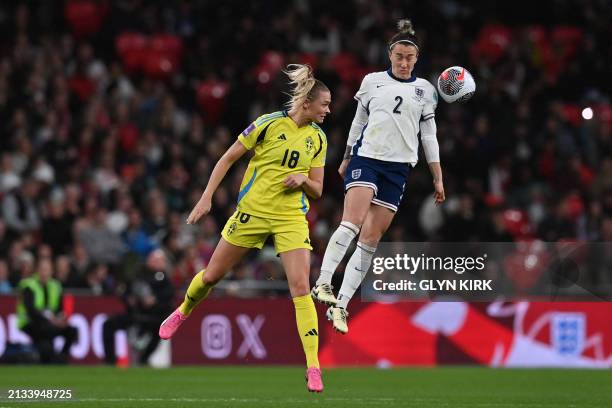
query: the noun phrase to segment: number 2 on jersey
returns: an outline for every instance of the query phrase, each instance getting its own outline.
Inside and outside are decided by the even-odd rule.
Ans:
[[[285,152],[283,159],[280,166],[284,166],[287,162],[287,166],[292,169],[296,167],[298,163],[299,157],[300,156],[299,151],[291,151],[290,156],[289,154],[289,150],[288,148]],[[289,156],[289,160],[287,161],[288,156]]]
[[[395,101],[399,101],[398,102],[394,109],[393,108],[393,113],[397,114],[401,114],[401,110],[400,112],[398,108],[399,108],[403,101],[403,98],[400,96],[396,96],[395,99]]]

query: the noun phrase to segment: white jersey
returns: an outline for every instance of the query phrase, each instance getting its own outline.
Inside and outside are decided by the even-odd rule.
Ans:
[[[360,88],[355,97],[367,114],[367,123],[362,127],[361,132],[353,148],[353,155],[362,156],[385,161],[410,163],[414,166],[418,160],[418,155],[420,123],[433,119],[437,103],[437,91],[431,83],[424,79],[413,76],[409,79],[405,80],[395,77],[390,70],[368,74],[364,78]]]

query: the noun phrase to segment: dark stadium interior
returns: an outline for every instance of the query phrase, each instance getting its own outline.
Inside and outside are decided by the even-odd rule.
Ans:
[[[478,84],[475,96],[466,104],[439,103],[436,115],[447,202],[438,207],[433,206],[431,177],[423,158],[412,173],[402,206],[384,241],[612,241],[612,114],[610,76],[612,69],[612,9],[607,1],[542,1],[528,13],[512,2],[402,1],[102,1],[2,2],[0,15],[0,293],[10,293],[22,277],[30,275],[40,257],[52,257],[56,276],[67,287],[111,295],[133,276],[151,250],[161,247],[171,259],[171,278],[178,292],[209,260],[224,222],[232,212],[246,161],[238,163],[215,194],[212,213],[196,226],[185,225],[187,214],[203,190],[214,163],[247,125],[261,114],[284,108],[287,77],[280,70],[289,63],[310,63],[332,92],[331,114],[322,125],[329,142],[323,199],[313,201],[309,216],[314,252],[311,277],[315,278],[329,236],[341,219],[344,186],[337,172],[356,105],[353,96],[365,73],[388,68],[386,41],[393,35],[397,18],[410,17],[423,44],[416,72],[433,83],[444,68],[457,64],[468,68]],[[215,295],[251,296],[286,292],[283,273],[273,249],[251,255],[237,267]],[[609,269],[588,276],[595,284],[612,285]]]

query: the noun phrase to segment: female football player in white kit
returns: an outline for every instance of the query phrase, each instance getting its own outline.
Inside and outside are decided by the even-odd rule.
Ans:
[[[345,193],[343,216],[340,225],[330,238],[322,263],[320,276],[312,290],[313,298],[330,306],[327,315],[336,330],[344,334],[348,332],[347,319],[347,305],[367,273],[379,241],[390,225],[401,201],[409,171],[418,162],[419,132],[424,151],[433,179],[435,203],[442,203],[445,199],[434,115],[437,102],[437,93],[433,85],[426,80],[415,76],[412,71],[419,55],[419,44],[410,20],[399,20],[398,31],[388,43],[388,53],[392,68],[386,71],[371,73],[365,76],[355,98],[358,102],[356,114],[350,129],[345,156],[339,170],[340,175],[344,177]],[[356,248],[347,265],[337,300],[334,296],[331,285],[332,277],[353,239],[359,236]]]

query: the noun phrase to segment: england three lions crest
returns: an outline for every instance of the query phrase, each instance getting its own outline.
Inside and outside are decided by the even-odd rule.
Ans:
[[[415,93],[414,98],[417,102],[421,102],[424,97],[424,89],[422,88],[416,87],[415,89]]]

